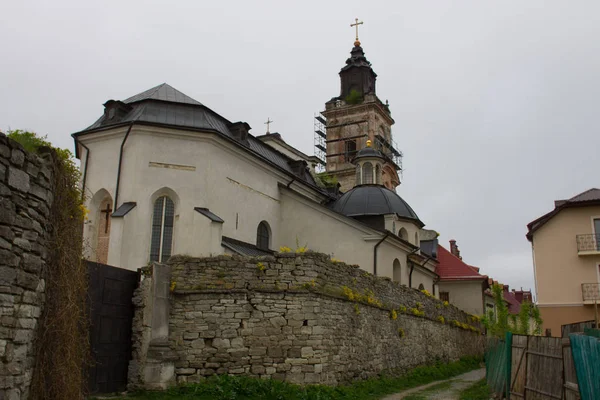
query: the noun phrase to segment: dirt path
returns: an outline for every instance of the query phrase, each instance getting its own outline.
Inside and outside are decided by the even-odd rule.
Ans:
[[[411,395],[411,397],[419,397],[424,399],[437,400],[453,400],[458,399],[458,395],[460,391],[465,389],[485,377],[485,368],[474,370],[445,381],[438,381],[395,394],[384,398],[381,400],[399,400]]]

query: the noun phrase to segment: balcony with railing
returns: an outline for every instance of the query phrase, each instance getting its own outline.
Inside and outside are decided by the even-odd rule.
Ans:
[[[582,295],[584,304],[594,304],[595,302],[600,303],[600,283],[582,283]]]
[[[581,234],[576,236],[578,255],[600,255],[600,234]]]

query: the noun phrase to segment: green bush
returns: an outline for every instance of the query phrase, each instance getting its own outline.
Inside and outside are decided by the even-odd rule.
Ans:
[[[363,97],[361,93],[354,89],[352,89],[348,95],[344,99],[347,104],[356,105],[354,104],[359,104],[363,102]]]

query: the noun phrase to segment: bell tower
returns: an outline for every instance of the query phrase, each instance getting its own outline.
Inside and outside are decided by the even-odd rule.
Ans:
[[[358,150],[364,148],[368,139],[373,143],[373,147],[381,152],[385,159],[382,168],[382,184],[393,191],[400,183],[398,171],[401,171],[401,161],[402,155],[396,148],[392,140],[391,127],[394,123],[388,104],[384,104],[376,95],[376,75],[366,57],[358,37],[358,26],[363,24],[356,19],[356,23],[350,26],[356,27],[356,40],[344,67],[339,72],[341,86],[340,95],[326,102],[325,109],[321,114],[326,118],[326,173],[336,178],[341,185],[341,190],[345,192],[352,188],[355,182],[355,166],[351,163]]]

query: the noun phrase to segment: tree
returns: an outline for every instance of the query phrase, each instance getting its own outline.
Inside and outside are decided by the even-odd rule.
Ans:
[[[534,321],[534,335],[540,335],[542,322],[538,308],[530,302],[522,302],[519,315],[509,314],[507,305],[504,299],[502,285],[494,284],[492,288],[492,292],[495,302],[497,312],[495,316],[491,310],[483,319],[483,323],[487,330],[489,335],[503,338],[508,331],[517,334],[528,335],[530,332],[530,322],[532,317]]]

